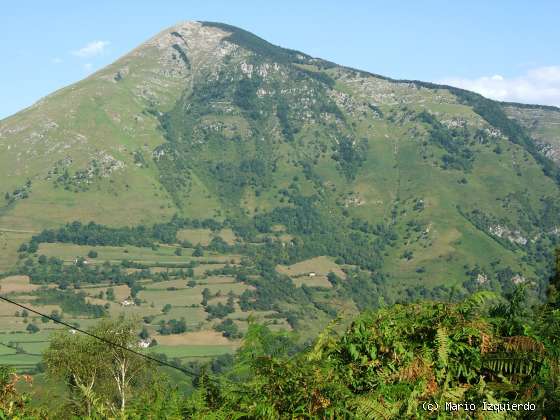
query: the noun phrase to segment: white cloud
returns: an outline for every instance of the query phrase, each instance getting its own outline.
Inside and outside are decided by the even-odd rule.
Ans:
[[[73,55],[84,58],[89,57],[93,57],[103,53],[105,49],[111,42],[105,41],[92,41],[83,47],[79,49],[71,52]]]
[[[502,101],[509,101],[525,103],[539,104],[560,106],[560,65],[558,66],[551,66],[539,67],[528,70],[525,74],[515,77],[505,77],[500,75],[486,76],[472,79],[466,78],[448,78],[440,81],[441,83],[466,89],[479,93],[486,97]]]
[[[93,65],[90,63],[85,63],[83,66],[84,71],[88,73],[90,73],[93,69]]]
[[[51,63],[55,64],[59,64],[63,62],[63,60],[62,59],[58,57],[55,57],[51,59]]]

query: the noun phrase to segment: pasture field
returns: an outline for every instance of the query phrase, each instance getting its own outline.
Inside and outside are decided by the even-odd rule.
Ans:
[[[184,229],[180,230],[177,234],[177,239],[180,241],[187,241],[195,245],[199,244],[203,246],[207,246],[211,241],[215,237],[219,237],[231,246],[236,242],[236,236],[234,232],[229,228],[225,228],[215,233],[208,229]]]
[[[300,286],[305,285],[309,287],[313,287],[332,288],[332,284],[328,280],[326,276],[322,275],[316,275],[312,277],[303,275],[305,276],[292,277],[294,284],[298,287],[302,287]]]
[[[326,276],[331,271],[343,278],[346,276],[339,265],[334,262],[330,257],[321,256],[299,262],[295,264],[287,266],[285,265],[278,265],[276,269],[281,273],[293,277],[307,275],[310,273],[314,273],[318,275]]]
[[[100,287],[96,286],[93,287],[89,286],[82,286],[82,290],[89,296],[94,296],[98,295],[102,291],[105,296],[109,287],[111,287],[115,296],[115,300],[119,302],[125,299],[130,296],[130,287],[127,285],[108,285]]]
[[[161,264],[183,264],[192,261],[202,264],[208,264],[212,266],[215,264],[227,263],[232,261],[236,262],[240,259],[238,255],[219,254],[211,251],[205,251],[203,257],[192,257],[193,248],[181,248],[182,255],[176,255],[175,252],[178,246],[171,246],[163,244],[159,246],[155,249],[143,247],[127,246],[120,247],[114,246],[92,246],[61,243],[41,243],[37,254],[49,257],[56,257],[61,259],[66,263],[74,263],[77,257],[82,257],[86,258],[88,264],[101,264],[107,261],[113,263],[119,263],[124,260],[132,261],[153,266],[152,268],[156,268]],[[96,251],[98,255],[96,258],[88,258],[87,255],[92,250]]]
[[[10,347],[4,346],[0,346],[0,358],[2,358],[4,356],[8,356],[16,354],[16,350]]]
[[[20,244],[26,241],[28,241],[35,232],[34,231],[10,229],[6,228],[9,224],[4,224],[0,229],[0,273],[11,269],[18,260],[18,255],[17,250]]]
[[[222,284],[233,283],[236,281],[233,277],[227,276],[211,276],[205,278],[198,283],[201,284]]]
[[[21,295],[17,295],[17,302],[24,303],[31,308],[42,312],[42,313],[46,312],[50,313],[55,310],[60,311],[60,305],[35,305],[29,302],[37,297],[33,295],[29,296]],[[0,301],[0,331],[2,327],[5,322],[1,320],[7,318],[13,318],[16,312],[21,312],[21,309],[9,303],[4,301]]]
[[[213,237],[211,229],[181,229],[177,234],[177,239],[181,241],[189,241],[194,245],[199,244],[203,246],[207,246],[209,244]]]
[[[213,264],[209,264],[201,263],[193,268],[193,269],[195,276],[204,276],[205,273],[209,270],[213,270],[220,269],[224,268],[226,264],[219,263]]]
[[[0,293],[8,293],[27,292],[34,291],[40,287],[37,285],[31,284],[28,276],[17,275],[3,278],[0,282]]]
[[[145,285],[145,290],[153,291],[162,290],[167,290],[171,288],[182,289],[187,289],[187,279],[179,279],[177,280],[172,280],[164,281],[149,283]]]
[[[278,317],[266,318],[275,312],[242,312],[239,306],[239,299],[242,293],[255,288],[228,275],[208,274],[212,270],[221,270],[227,265],[234,269],[239,266],[240,255],[221,254],[205,249],[202,257],[192,257],[193,248],[163,244],[154,248],[130,246],[89,246],[61,243],[41,243],[33,257],[37,262],[40,256],[55,257],[63,261],[63,267],[77,266],[78,258],[84,258],[88,267],[93,268],[109,263],[127,276],[136,276],[134,289],[130,284],[113,284],[108,278],[96,283],[84,282],[77,286],[70,285],[61,290],[55,282],[44,285],[34,284],[26,275],[7,275],[0,279],[0,292],[42,313],[50,315],[56,312],[66,322],[84,329],[92,328],[99,320],[80,307],[69,307],[61,301],[44,303],[44,297],[51,293],[84,295],[82,303],[104,308],[106,316],[114,318],[123,315],[138,319],[139,330],[143,327],[157,343],[149,352],[166,354],[170,358],[205,360],[219,355],[232,353],[241,344],[240,340],[230,340],[214,329],[224,319],[231,318],[241,333],[247,332],[249,317],[268,324],[275,330],[290,328],[286,320]],[[41,353],[48,347],[50,338],[55,331],[68,329],[49,322],[43,322],[40,317],[32,313],[22,313],[21,309],[0,301],[0,364],[7,364],[22,372],[31,372],[41,359]],[[231,245],[238,239],[231,230],[225,229],[215,233],[207,229],[186,229],[181,231],[179,239],[187,240],[193,244],[208,244],[216,235]],[[318,258],[303,264],[285,268],[293,275],[300,275],[308,269],[326,273],[339,267],[329,260]],[[228,299],[233,299],[230,312],[218,318],[212,318],[203,304],[203,292],[207,294],[207,305],[228,305]],[[184,319],[187,330],[182,333],[160,334],[161,326]],[[124,265],[123,261],[149,268],[148,270]],[[88,256],[93,249],[97,253],[95,257]],[[107,294],[112,289],[112,296]]]
[[[226,354],[230,354],[234,352],[236,348],[235,346],[219,345],[202,345],[190,346],[186,345],[182,346],[169,346],[161,345],[153,348],[150,352],[155,353],[162,353],[171,358],[187,359],[194,358],[218,356]]]
[[[186,289],[179,291],[153,290],[143,290],[138,293],[139,298],[155,305],[162,307],[167,304],[174,306],[187,306],[200,304],[201,298],[201,289],[199,287],[192,289]]]
[[[304,285],[311,287],[331,288],[332,286],[327,277],[328,273],[332,272],[341,278],[345,278],[346,274],[342,269],[342,267],[334,262],[330,257],[321,256],[299,262],[288,266],[286,265],[277,265],[276,270],[280,273],[289,276],[297,287]]]
[[[12,354],[4,355],[0,357],[0,364],[14,367],[18,370],[24,371],[32,368],[38,364],[41,360],[41,355],[35,355],[27,354],[21,353],[23,354]]]
[[[38,253],[50,257],[52,256],[60,258],[65,261],[70,262],[74,260],[77,256],[86,256],[90,250],[95,250],[98,254],[97,261],[120,261],[124,259],[135,260],[158,260],[164,258],[175,258],[174,252],[174,248],[168,247],[160,247],[155,250],[148,248],[144,248],[132,246],[121,247],[111,246],[94,246],[54,243],[41,243]]]
[[[202,306],[195,307],[193,308],[191,307],[173,306],[169,312],[165,314],[159,311],[151,324],[155,325],[162,320],[167,321],[171,319],[178,319],[185,318],[188,326],[198,325],[206,320],[207,314]]]
[[[218,234],[224,241],[230,245],[234,245],[237,240],[237,237],[233,231],[232,229],[226,228],[221,230]]]
[[[236,341],[231,341],[226,338],[219,332],[207,330],[200,331],[196,331],[179,334],[161,335],[156,335],[155,337],[161,345],[174,346],[210,346],[214,345],[227,346],[233,346],[239,343]]]
[[[20,342],[21,345],[27,354],[41,354],[49,345],[49,341],[47,340],[43,340],[45,341],[28,341]]]

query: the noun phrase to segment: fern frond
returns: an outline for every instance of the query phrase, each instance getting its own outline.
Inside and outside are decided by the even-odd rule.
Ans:
[[[421,358],[415,358],[407,365],[401,368],[387,377],[388,380],[401,382],[404,381],[409,381],[414,382],[422,378],[427,378],[433,374],[430,363],[425,360]]]
[[[395,403],[389,403],[379,398],[379,396],[369,395],[363,395],[355,398],[350,402],[353,407],[357,418],[367,420],[387,419],[386,420],[399,418],[399,412],[403,402]]]
[[[487,334],[483,333],[481,333],[480,337],[481,341],[480,348],[481,354],[483,355],[490,352],[492,349],[491,337]]]
[[[504,338],[504,348],[509,352],[513,352],[518,353],[522,352],[525,353],[529,352],[533,353],[544,354],[545,349],[542,343],[530,337],[526,336],[515,336],[511,337]]]
[[[452,402],[464,401],[464,396],[466,392],[468,389],[468,387],[462,386],[457,386],[459,387],[450,388],[446,389],[441,395],[441,399],[445,401]]]
[[[436,332],[436,341],[437,347],[438,363],[440,367],[446,367],[448,362],[448,330],[444,327],[440,326]]]
[[[109,416],[110,408],[104,404],[100,397],[97,396],[93,390],[81,384],[78,386],[84,398],[88,403],[91,408],[91,412],[88,417],[95,419],[111,419],[115,417]]]
[[[312,350],[308,353],[307,358],[310,361],[316,361],[321,359],[325,351],[333,347],[336,343],[336,337],[333,336],[333,330],[336,325],[340,323],[341,319],[339,316],[329,323],[322,333],[320,333],[316,340]]]
[[[533,359],[528,355],[519,356],[504,352],[496,353],[487,356],[483,361],[483,366],[497,374],[512,375],[529,375],[533,373],[540,364],[539,362]]]
[[[488,291],[482,291],[473,294],[463,301],[458,308],[460,312],[466,315],[471,313],[475,310],[481,308],[486,302],[490,300],[497,299],[496,293]]]

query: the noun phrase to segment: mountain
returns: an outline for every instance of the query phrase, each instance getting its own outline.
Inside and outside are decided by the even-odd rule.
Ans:
[[[508,117],[513,119],[523,126],[533,139],[542,153],[549,158],[557,163],[560,162],[560,108],[549,106],[530,105],[511,103],[504,103],[503,108]]]
[[[342,281],[338,294],[319,299],[320,292],[309,291],[317,309],[330,300],[351,301],[359,307],[394,299],[411,299],[450,291],[454,285],[461,294],[487,287],[506,292],[520,282],[532,283],[542,295],[550,270],[550,256],[560,230],[559,108],[499,103],[464,90],[417,81],[401,81],[342,66],[300,52],[275,46],[248,32],[222,23],[186,22],[165,30],[113,63],[81,81],[49,95],[32,106],[0,122],[0,248],[0,269],[9,272],[22,260],[20,245],[45,229],[54,229],[77,220],[117,228],[168,222],[175,216],[193,220],[212,219],[232,228],[246,258],[285,266],[323,256],[357,274]],[[271,251],[260,255],[259,247]]]

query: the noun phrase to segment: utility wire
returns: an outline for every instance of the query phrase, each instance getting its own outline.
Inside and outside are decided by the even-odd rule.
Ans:
[[[14,305],[48,319],[54,322],[65,326],[71,329],[84,334],[101,341],[109,345],[120,348],[136,355],[165,366],[175,369],[193,377],[197,376],[198,374],[189,370],[172,364],[139,352],[119,344],[98,336],[90,332],[83,330],[65,322],[54,318],[12,300],[1,295],[0,294],[0,299]]]

